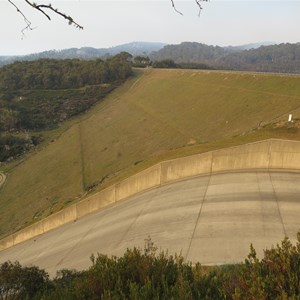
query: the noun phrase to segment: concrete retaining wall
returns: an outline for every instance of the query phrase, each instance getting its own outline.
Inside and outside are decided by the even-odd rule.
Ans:
[[[39,235],[43,233],[44,233],[43,226],[42,222],[40,221],[21,230],[13,234],[13,244],[15,245],[22,242],[27,240],[31,238]]]
[[[126,198],[130,196],[154,187],[156,187],[160,185],[161,170],[161,164],[157,164],[121,182],[116,185],[116,201],[118,201]]]
[[[175,160],[166,161],[161,163],[161,184],[166,183],[201,174],[207,174],[211,172],[212,162],[212,156],[213,152],[207,152],[209,153],[200,154],[182,158],[174,159]]]
[[[233,171],[255,169],[287,169],[300,170],[300,142],[295,141],[273,140],[267,140],[259,142],[234,147],[167,161],[155,165],[111,187],[97,193],[59,212],[48,217],[5,238],[0,241],[0,251],[34,237],[65,224],[76,220],[100,209],[130,196],[161,185],[193,176],[208,174],[227,171]]]
[[[86,215],[96,211],[102,208],[111,204],[115,203],[115,185],[111,187],[99,192],[76,204],[77,218],[80,218]]]
[[[236,147],[214,151],[212,154],[212,171],[213,173],[217,172],[237,170],[250,169],[267,169],[269,166],[269,157],[270,141],[265,141]]]
[[[9,236],[1,240],[0,241],[0,251],[3,250],[4,250],[13,246],[14,246],[13,237],[12,235]]]
[[[274,140],[270,141],[270,155],[269,168],[282,169],[300,169],[300,142],[294,141]]]
[[[72,206],[66,208],[42,220],[42,223],[43,231],[46,232],[65,224],[75,220],[77,219],[77,216],[76,205],[72,205]]]

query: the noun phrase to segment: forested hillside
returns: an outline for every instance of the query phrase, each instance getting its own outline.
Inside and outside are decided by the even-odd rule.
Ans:
[[[295,44],[284,44],[267,46],[263,46],[257,49],[252,49],[248,50],[238,53],[230,54],[224,57],[220,60],[222,65],[223,65],[227,68],[235,70],[246,70],[264,72],[272,72],[295,73],[300,73],[300,43]]]
[[[169,45],[158,51],[151,54],[150,58],[154,61],[159,61],[169,59],[173,60],[176,63],[196,63],[205,64],[212,68],[220,69],[269,72],[300,73],[300,43],[292,44],[282,44],[278,45],[262,46],[256,49],[244,50],[233,47],[208,46],[204,44],[187,42],[177,45]]]
[[[61,122],[86,110],[126,79],[132,73],[131,64],[128,60],[128,53],[123,53],[104,61],[99,59],[90,61],[72,60],[53,60],[47,59],[29,62],[18,62],[0,68],[0,162],[22,153],[37,143],[41,139],[32,131],[37,131],[51,129]]]
[[[235,50],[228,49],[217,46],[209,46],[204,44],[193,42],[185,42],[178,45],[167,45],[162,49],[150,55],[150,58],[155,61],[160,60],[171,59],[178,63],[186,62],[200,63],[204,63],[212,65],[217,65],[220,59]]]

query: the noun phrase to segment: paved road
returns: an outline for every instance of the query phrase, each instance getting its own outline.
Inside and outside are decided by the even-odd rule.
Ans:
[[[155,245],[162,249],[169,249],[169,253],[180,252],[188,260],[194,262],[199,261],[204,264],[216,264],[242,261],[249,252],[249,246],[251,241],[261,254],[263,249],[281,241],[286,234],[294,240],[300,227],[300,173],[278,172],[241,172],[199,177],[161,187],[130,198],[70,224],[65,225],[59,228],[9,249],[0,252],[0,263],[7,260],[19,260],[22,264],[37,265],[47,270],[51,275],[55,275],[56,271],[63,268],[87,268],[90,264],[89,256],[93,253],[102,253],[119,255],[123,253],[127,247],[137,246],[143,248],[145,239],[150,235]]]

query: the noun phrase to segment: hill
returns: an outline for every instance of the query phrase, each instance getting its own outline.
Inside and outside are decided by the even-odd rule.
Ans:
[[[134,56],[143,55],[148,55],[152,52],[157,51],[164,47],[166,44],[162,43],[148,42],[130,42],[132,43],[123,44],[108,48],[95,48],[91,47],[73,48],[66,49],[60,50],[52,50],[21,56],[0,56],[0,66],[11,63],[15,61],[29,61],[43,59],[84,59],[84,60],[101,58],[116,55],[122,52],[127,52]]]
[[[300,43],[295,44],[282,44],[278,45],[262,46],[256,49],[252,49],[248,50],[238,53],[232,53],[224,57],[220,60],[220,64],[224,66],[229,69],[240,70],[246,70],[262,72],[270,72],[293,73],[300,73]]]
[[[156,52],[151,54],[150,58],[155,61],[170,59],[174,60],[177,63],[201,63],[217,69],[241,70],[248,71],[271,72],[294,73],[300,73],[300,43],[292,44],[285,44],[264,46],[248,49],[247,46],[235,47],[228,47],[210,46],[203,44],[187,42],[177,45],[168,45]]]
[[[205,71],[145,69],[136,71],[136,76],[114,91],[85,114],[64,123],[58,128],[50,132],[38,132],[44,136],[44,141],[23,160],[1,166],[0,170],[8,174],[8,179],[0,191],[0,233],[1,237],[52,213],[81,198],[91,191],[101,189],[117,181],[164,159],[202,152],[223,147],[272,137],[279,138],[300,139],[299,127],[300,107],[300,76],[271,75],[250,73]],[[296,123],[286,124],[287,116],[292,111]]]
[[[173,60],[177,63],[180,63],[189,68],[193,64],[205,65],[209,69],[233,70],[267,72],[294,73],[300,73],[300,43],[272,45],[270,42],[249,44],[246,45],[222,47],[218,46],[211,46],[200,43],[192,42],[184,42],[178,45],[167,45],[162,43],[140,42],[133,42],[109,48],[101,48],[97,49],[91,47],[73,48],[61,50],[54,50],[22,56],[0,56],[0,66],[11,63],[15,61],[29,61],[41,59],[74,59],[89,60],[103,58],[105,59],[121,52],[127,52],[135,56],[149,56],[153,62],[164,60]]]

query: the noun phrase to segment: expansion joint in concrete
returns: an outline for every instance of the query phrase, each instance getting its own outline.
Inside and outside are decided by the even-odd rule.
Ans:
[[[197,226],[199,222],[202,211],[203,205],[205,201],[207,194],[211,179],[212,175],[213,174],[210,174],[206,187],[205,192],[202,198],[202,200],[197,217],[190,241],[186,254],[185,259],[186,261],[188,257],[194,237],[197,227]]]
[[[138,214],[130,224],[125,232],[117,243],[115,247],[116,248],[118,248],[124,240],[128,234],[137,223],[137,222],[141,215],[142,216],[145,210],[150,206],[151,202],[155,196],[160,192],[158,191],[156,191],[153,196],[152,196],[148,202],[144,203],[144,204]],[[147,237],[146,235],[145,238]]]
[[[268,161],[267,168],[269,171],[270,167],[271,155],[271,150],[272,140],[269,140],[268,143]]]
[[[274,198],[275,198],[278,211],[278,214],[282,225],[284,236],[286,237],[288,236],[286,230],[283,219],[281,212],[281,211],[278,198],[276,193],[272,179],[270,172],[268,172],[269,177],[271,185],[273,192]]]

